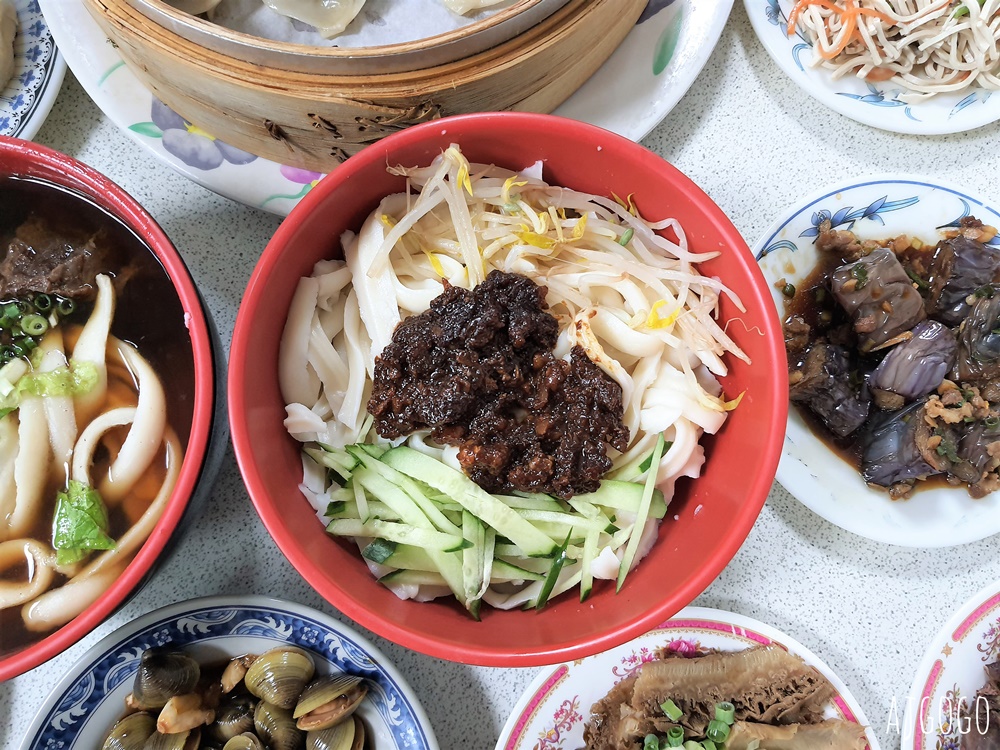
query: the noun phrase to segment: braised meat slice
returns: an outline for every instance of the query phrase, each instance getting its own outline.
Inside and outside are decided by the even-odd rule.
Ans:
[[[0,259],[0,300],[26,297],[33,293],[43,293],[78,299],[88,299],[96,294],[95,277],[111,265],[105,254],[108,243],[101,241],[100,234],[73,236],[63,231],[54,231],[48,224],[33,216],[20,225]]]
[[[878,248],[856,262],[837,268],[831,276],[831,288],[835,297],[852,319],[853,327],[859,338],[859,350],[864,353],[892,343],[926,317],[923,299],[915,288],[893,251],[887,248]]]
[[[768,748],[766,750],[864,750],[867,746],[864,727],[859,724],[842,720],[829,720],[816,724],[799,724],[780,726],[747,722],[735,722],[725,744],[726,750],[748,750],[752,747]]]
[[[697,657],[654,660],[643,664],[638,672],[615,686],[605,698],[594,704],[584,734],[587,750],[635,750],[642,747],[644,737],[649,733],[664,734],[671,726],[681,726],[688,738],[703,738],[718,704],[725,701],[734,704],[736,722],[790,726],[798,724],[823,726],[823,712],[834,691],[832,685],[816,670],[783,649],[772,645],[731,652],[713,652]],[[675,725],[665,714],[662,705],[669,698],[682,712]]]
[[[994,720],[1000,713],[1000,662],[993,662],[985,666],[987,680],[983,687],[977,691],[975,699],[970,702],[969,731],[962,736],[962,750],[1000,750],[1000,723]]]

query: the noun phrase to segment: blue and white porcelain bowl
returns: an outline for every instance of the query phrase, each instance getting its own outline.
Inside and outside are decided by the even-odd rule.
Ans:
[[[14,42],[14,75],[8,83],[0,82],[0,134],[29,140],[37,133],[53,105],[61,86],[66,69],[66,63],[56,47],[45,19],[36,0],[15,0],[14,4],[17,12],[18,27]]]
[[[867,487],[857,470],[841,458],[810,430],[796,410],[791,408],[777,478],[781,485],[813,511],[837,526],[876,541],[910,547],[945,547],[976,541],[1000,532],[1000,491],[978,500],[971,498],[964,487],[936,486],[915,491],[908,500],[892,501],[886,492]],[[884,239],[904,234],[934,245],[941,237],[940,229],[957,226],[960,219],[971,214],[990,226],[1000,227],[1000,204],[934,178],[887,175],[852,180],[826,187],[800,200],[786,210],[755,244],[753,251],[771,287],[772,296],[783,320],[785,299],[775,283],[782,279],[798,286],[817,264],[817,251],[814,244],[820,223],[829,218],[834,229],[850,230],[863,239]],[[1000,236],[989,243],[1000,244]]]
[[[1000,95],[977,87],[950,94],[940,94],[919,104],[908,104],[899,98],[903,91],[887,83],[870,83],[851,75],[834,80],[829,70],[811,66],[814,55],[810,40],[802,33],[787,34],[788,17],[795,0],[744,0],[747,13],[758,38],[779,67],[803,90],[834,110],[852,119],[870,126],[898,133],[931,135],[961,132],[980,127],[1000,119]]]
[[[143,616],[98,642],[57,686],[37,714],[21,746],[22,750],[92,750],[100,747],[108,730],[123,713],[125,697],[131,689],[143,650],[167,644],[182,647],[198,660],[217,662],[246,653],[259,653],[282,644],[293,644],[313,653],[319,675],[343,672],[364,676],[372,687],[358,712],[370,734],[369,746],[385,750],[439,750],[433,730],[416,696],[400,674],[371,643],[334,618],[298,604],[264,597],[240,597],[210,597],[178,603]]]

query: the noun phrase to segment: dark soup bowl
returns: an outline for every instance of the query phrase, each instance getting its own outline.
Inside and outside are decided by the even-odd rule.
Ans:
[[[31,142],[0,137],[0,598],[0,680],[11,678],[66,650],[94,629],[141,587],[164,557],[210,487],[224,450],[227,430],[221,386],[223,369],[217,333],[183,260],[159,226],[139,204],[109,179],[74,159]]]

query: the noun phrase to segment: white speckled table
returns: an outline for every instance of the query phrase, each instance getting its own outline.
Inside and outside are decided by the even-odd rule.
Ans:
[[[835,669],[862,703],[885,750],[897,748],[907,692],[923,649],[951,612],[976,590],[1000,576],[1000,560],[995,539],[946,550],[912,550],[883,546],[849,534],[819,519],[776,484],[756,525],[734,561],[695,603],[730,610],[765,621],[801,641]],[[865,173],[903,171],[944,177],[986,195],[1000,195],[995,147],[1000,126],[990,126],[970,134],[946,137],[909,137],[873,130],[833,113],[791,84],[764,53],[739,1],[718,46],[692,90],[644,143],[688,174],[718,202],[751,244],[779,211],[799,195],[828,181]],[[216,196],[168,170],[116,130],[69,75],[53,111],[35,140],[77,157],[99,169],[130,191],[158,220],[184,256],[208,302],[227,348],[241,295],[255,261],[278,224],[277,218]],[[32,717],[56,681],[96,641],[132,619],[163,604],[202,595],[252,593],[276,595],[333,613],[300,577],[273,544],[253,510],[230,452],[201,522],[181,542],[172,558],[128,605],[74,648],[27,674],[0,685],[0,747],[17,748]],[[372,636],[421,696],[443,750],[487,750],[493,747],[507,714],[536,671],[480,668],[444,662],[412,652]]]

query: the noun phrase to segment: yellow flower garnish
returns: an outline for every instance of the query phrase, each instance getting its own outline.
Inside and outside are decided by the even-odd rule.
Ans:
[[[653,306],[646,321],[646,325],[651,328],[657,329],[666,328],[672,325],[679,318],[680,308],[676,309],[671,313],[662,319],[659,315],[659,310],[667,304],[666,300],[658,300]]]
[[[528,184],[527,181],[517,181],[517,176],[513,175],[506,180],[503,186],[501,196],[501,202],[505,204],[510,202],[510,190],[515,187],[522,187]]]
[[[530,231],[525,231],[517,234],[517,237],[525,244],[543,249],[550,249],[555,246],[556,240],[550,237]]]
[[[617,203],[624,208],[631,214],[638,217],[638,212],[633,199],[634,193],[630,193],[627,197],[627,201],[622,199],[613,192],[612,196],[616,203]]]
[[[471,197],[473,194],[473,190],[469,173],[469,165],[467,160],[461,152],[452,145],[446,151],[444,155],[454,163],[458,165],[458,171],[456,179],[460,187],[465,189]]]
[[[722,399],[722,404],[724,408],[727,412],[736,409],[739,405],[745,393],[745,391],[739,394],[735,399],[728,401]]]
[[[434,271],[442,278],[446,276],[444,268],[436,254],[426,250],[425,253]]]

